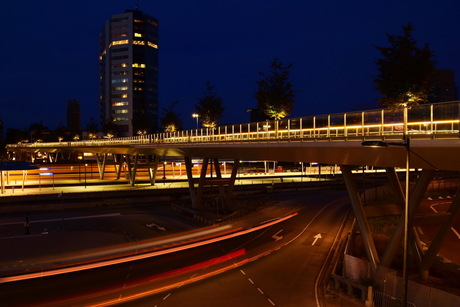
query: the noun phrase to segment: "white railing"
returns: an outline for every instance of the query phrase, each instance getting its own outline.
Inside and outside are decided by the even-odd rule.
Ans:
[[[377,137],[402,136],[406,134],[422,137],[435,138],[459,133],[460,101],[415,106],[408,108],[371,110],[279,120],[219,126],[215,128],[205,128],[147,135],[119,138],[64,142],[9,144],[7,148],[36,147],[86,147],[140,145],[157,144],[182,144],[199,143],[265,141],[281,141],[329,139],[343,139]]]

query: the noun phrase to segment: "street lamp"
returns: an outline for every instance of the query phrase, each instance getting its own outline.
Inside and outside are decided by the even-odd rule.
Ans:
[[[199,114],[197,113],[193,113],[192,116],[194,118],[196,118],[196,129],[198,129],[198,124]]]
[[[406,161],[405,188],[404,221],[404,227],[403,250],[403,264],[402,287],[402,298],[403,306],[407,306],[408,286],[408,242],[409,220],[409,190],[410,168],[410,140],[406,135],[404,141],[405,142],[395,142],[373,141],[367,141],[361,142],[362,146],[369,147],[376,147],[401,146],[405,147],[406,151]]]

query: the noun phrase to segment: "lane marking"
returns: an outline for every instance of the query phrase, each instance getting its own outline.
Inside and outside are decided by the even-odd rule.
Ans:
[[[321,233],[318,233],[318,234],[314,236],[314,240],[312,244],[312,246],[314,246],[318,240],[319,239],[321,239],[322,238]]]

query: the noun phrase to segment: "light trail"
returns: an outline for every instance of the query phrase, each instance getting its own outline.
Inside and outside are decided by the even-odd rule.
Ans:
[[[5,277],[0,278],[0,283],[4,283],[30,279],[57,275],[104,267],[148,258],[167,254],[209,244],[243,235],[265,228],[284,221],[298,214],[297,212],[270,222],[265,223],[258,226],[243,230],[240,228],[236,229],[237,232],[233,232],[228,234],[198,241],[193,243],[189,243],[166,249],[157,251],[142,253],[144,254],[133,255],[109,260],[101,261],[69,267],[37,272]]]

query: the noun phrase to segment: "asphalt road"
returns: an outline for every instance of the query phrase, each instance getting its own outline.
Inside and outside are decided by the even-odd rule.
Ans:
[[[256,231],[229,239],[157,257],[96,269],[43,278],[10,283],[0,285],[0,301],[9,306],[91,306],[105,301],[113,304],[121,302],[126,306],[309,306],[316,304],[316,293],[317,277],[321,270],[348,208],[346,195],[341,192],[328,192],[292,193],[287,196],[273,195],[272,199],[277,205],[260,209],[255,213],[231,224],[233,228],[250,228],[270,220],[297,212],[297,215],[287,220]],[[126,236],[127,241],[176,234],[196,226],[174,217],[165,211],[161,214],[131,208],[111,217],[61,220],[54,218],[40,226],[55,229],[109,229]],[[146,227],[149,222],[166,227],[164,232]],[[67,216],[77,214],[66,212]]]

